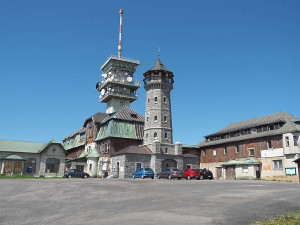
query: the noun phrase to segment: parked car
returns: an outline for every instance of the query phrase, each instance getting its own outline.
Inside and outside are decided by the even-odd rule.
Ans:
[[[69,169],[69,170],[65,172],[65,177],[68,178],[76,177],[77,178],[87,178],[91,176],[89,174],[84,172],[80,170],[73,169]]]
[[[167,169],[166,169],[160,173],[157,174],[157,178],[159,179],[164,178],[170,179],[175,178],[179,179],[183,178],[183,171],[182,171],[178,169],[175,169],[169,168]]]
[[[149,177],[151,177],[151,179],[154,179],[154,171],[150,168],[142,168],[134,172],[133,173],[133,179],[137,178],[141,178],[143,179]]]
[[[184,178],[189,180],[191,179],[195,179],[199,180],[200,178],[200,170],[198,169],[185,169],[183,173]]]
[[[210,170],[206,170],[204,167],[204,169],[200,169],[200,177],[201,181],[203,179],[209,179],[210,180],[214,179],[213,174]]]

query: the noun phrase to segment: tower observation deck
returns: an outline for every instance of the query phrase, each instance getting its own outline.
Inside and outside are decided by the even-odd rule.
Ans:
[[[96,84],[96,89],[100,92],[99,101],[107,104],[106,111],[107,114],[122,110],[126,106],[130,108],[130,103],[137,99],[137,90],[140,86],[139,81],[133,82],[133,75],[136,69],[140,62],[136,60],[127,59],[122,57],[122,46],[121,42],[122,30],[122,19],[123,11],[121,8],[120,13],[120,28],[118,50],[118,56],[113,56],[109,57],[107,61],[103,64],[101,68],[102,72],[102,81]]]

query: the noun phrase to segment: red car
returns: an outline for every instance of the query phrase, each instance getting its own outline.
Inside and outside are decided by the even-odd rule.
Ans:
[[[185,169],[183,173],[183,175],[185,179],[190,179],[188,180],[192,179],[196,179],[199,180],[200,178],[200,170],[198,169]]]

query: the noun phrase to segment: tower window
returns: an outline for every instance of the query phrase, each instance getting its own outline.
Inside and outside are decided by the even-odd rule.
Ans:
[[[150,102],[150,98],[148,98],[147,102],[148,100],[148,104]]]
[[[164,103],[166,103],[166,97],[163,98]]]
[[[146,133],[146,142],[148,139],[148,133]]]
[[[165,139],[169,138],[168,137],[168,134],[166,132],[165,134]]]
[[[156,96],[154,99],[155,103],[157,103],[158,98]]]
[[[154,121],[157,121],[157,116],[154,116]]]
[[[167,116],[164,116],[164,122],[167,122]]]
[[[154,135],[154,139],[157,139],[157,133],[155,131]]]
[[[168,153],[168,148],[165,148],[165,153]]]
[[[149,117],[146,117],[146,121],[148,122],[149,121]]]

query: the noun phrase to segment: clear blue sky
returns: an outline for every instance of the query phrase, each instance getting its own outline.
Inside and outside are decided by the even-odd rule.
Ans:
[[[82,126],[85,119],[97,112],[105,112],[105,104],[98,102],[98,93],[95,88],[96,82],[100,81],[101,75],[100,67],[110,55],[117,55],[119,21],[119,9],[124,8],[123,31],[123,56],[141,60],[141,64],[134,76],[142,82],[142,74],[152,66],[157,57],[158,46],[161,48],[161,58],[166,67],[174,73],[175,77],[174,89],[172,93],[172,105],[174,140],[187,144],[196,144],[202,140],[204,135],[217,131],[229,123],[282,111],[287,112],[300,117],[299,99],[300,95],[300,0],[283,1],[274,0],[230,1],[219,0],[209,1],[138,1],[91,1],[45,1],[35,0],[27,1],[1,0],[0,8],[0,139],[39,141],[60,140]],[[145,91],[142,86],[138,92],[138,100],[132,104],[131,108],[144,115],[145,105]]]

